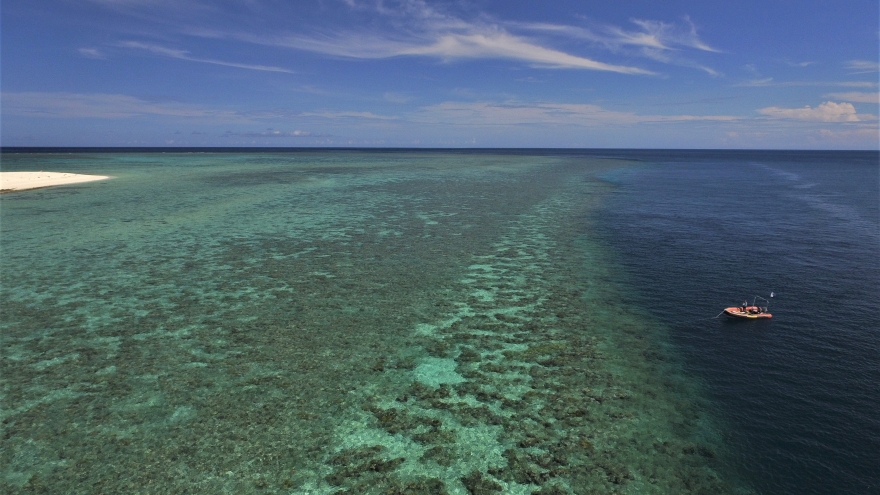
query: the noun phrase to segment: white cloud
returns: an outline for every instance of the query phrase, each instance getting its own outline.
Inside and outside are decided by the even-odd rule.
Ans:
[[[132,96],[117,94],[100,94],[29,92],[2,92],[2,109],[3,115],[62,118],[88,118],[117,119],[147,116],[161,116],[225,122],[249,122],[249,118],[239,113],[213,109],[175,102],[151,102]]]
[[[689,28],[682,29],[673,24],[650,20],[632,20],[637,25],[642,27],[644,34],[653,40],[658,40],[662,45],[671,46],[683,46],[710,52],[719,52],[719,50],[713,48],[701,40],[697,34],[695,25],[691,21],[687,15],[684,19]]]
[[[790,108],[770,107],[759,109],[758,113],[773,118],[809,121],[834,122],[857,122],[862,121],[862,116],[857,115],[855,107],[850,103],[836,103],[831,101],[827,101],[814,108],[807,106],[800,108]]]
[[[144,50],[154,54],[181,60],[238,68],[253,70],[273,72],[294,73],[294,71],[282,68],[270,66],[237,63],[211,59],[200,58],[191,56],[188,51],[167,48],[157,45],[131,41],[118,43],[118,47]]]
[[[289,138],[312,137],[328,137],[327,135],[321,134],[316,134],[309,131],[298,130],[290,131],[281,131],[269,128],[268,130],[260,132],[236,132],[228,131],[222,135],[225,137],[229,137],[233,136],[254,138],[258,137],[265,138]]]
[[[550,68],[571,68],[607,71],[629,74],[654,74],[650,71],[634,67],[609,64],[543,47],[526,40],[502,31],[492,31],[488,32],[463,34],[446,34],[436,39],[431,45],[411,47],[402,51],[400,55],[429,55],[448,60],[462,58],[501,58],[514,59],[528,62],[535,66]]]
[[[448,62],[463,59],[509,59],[528,63],[534,67],[597,70],[629,74],[650,75],[654,72],[636,67],[610,64],[544,47],[525,38],[519,37],[500,29],[487,29],[472,27],[466,32],[427,33],[418,37],[394,38],[364,33],[345,33],[333,36],[313,37],[301,36],[271,37],[241,33],[233,36],[239,39],[254,43],[309,51],[344,57],[363,59],[375,59],[405,56],[417,56],[434,57]],[[225,36],[221,34],[202,31],[194,34]]]
[[[767,78],[755,79],[742,82],[734,85],[740,87],[808,87],[812,86],[817,87],[823,86],[832,87],[873,88],[878,87],[878,83],[866,81],[776,81],[771,77]]]
[[[397,120],[399,117],[381,115],[363,111],[323,111],[319,112],[304,112],[296,115],[300,117],[315,117],[327,119],[355,119],[378,120]]]
[[[617,26],[607,25],[595,25],[589,28],[547,23],[506,23],[506,25],[522,30],[535,31],[547,34],[566,37],[570,40],[584,40],[603,47],[612,52],[645,57],[663,63],[695,68],[714,76],[720,75],[718,71],[682,56],[682,49],[693,49],[709,52],[720,52],[700,39],[690,18],[684,17],[685,26],[653,20],[633,19],[632,22],[640,29],[631,31]]]
[[[634,18],[631,30],[603,24],[590,29],[564,25],[507,22],[482,13],[471,13],[465,18],[450,14],[422,0],[340,0],[339,6],[359,21],[358,28],[351,25],[297,26],[292,21],[287,31],[269,27],[260,31],[220,27],[235,25],[277,25],[270,22],[252,22],[226,23],[234,11],[212,4],[200,1],[176,2],[169,0],[90,0],[104,6],[139,16],[149,11],[150,19],[162,19],[176,31],[207,38],[233,39],[257,44],[301,50],[335,56],[362,59],[378,59],[396,57],[432,57],[448,62],[466,59],[507,59],[542,68],[595,70],[637,75],[655,75],[654,71],[640,67],[604,61],[577,49],[563,49],[530,36],[537,31],[542,35],[549,33],[564,37],[563,42],[570,47],[572,40],[589,41],[592,48],[599,48],[615,55],[640,56],[664,63],[696,68],[714,76],[720,74],[710,67],[687,59],[680,54],[686,49],[713,52],[718,51],[700,38],[693,22],[687,17],[676,23]],[[128,42],[128,48],[147,50],[155,54],[183,60],[264,71],[291,72],[285,68],[232,62],[194,56],[190,52],[144,43]],[[253,0],[235,11],[233,15],[266,15],[269,6],[253,7],[259,3]]]
[[[105,59],[106,57],[102,52],[97,49],[93,48],[79,48],[78,51],[80,55],[87,58],[98,59]]]
[[[391,121],[400,120],[397,116],[380,115],[362,111],[333,111],[293,113],[276,111],[239,112],[174,101],[155,102],[128,95],[96,93],[90,94],[60,92],[56,93],[42,92],[3,92],[0,96],[3,117],[14,116],[73,119],[78,118],[109,119],[124,119],[144,117],[162,117],[174,120],[211,124],[247,124],[277,122],[313,118],[339,120]],[[280,131],[271,128],[259,133],[252,133],[247,137],[324,137],[325,135],[302,130]]]
[[[775,85],[773,78],[769,76],[769,78],[754,79],[743,82],[736,84],[736,86],[755,87],[761,87]]]
[[[624,125],[704,121],[727,122],[739,120],[737,116],[712,115],[708,116],[690,115],[641,115],[631,112],[621,112],[607,109],[591,104],[543,103],[530,103],[511,101],[503,103],[489,102],[446,102],[422,108],[413,118],[422,122],[439,124],[462,125],[568,125],[593,127],[607,125]]]
[[[617,49],[624,46],[632,46],[665,51],[676,50],[683,47],[712,52],[719,52],[700,39],[693,24],[688,17],[684,17],[687,27],[683,28],[677,25],[654,20],[632,19],[631,22],[642,29],[633,31],[610,25],[597,25],[592,28],[546,23],[509,23],[505,24],[512,27],[561,35],[571,38],[585,40],[601,44],[612,49]]]
[[[851,102],[880,104],[880,93],[876,92],[846,92],[844,93],[832,93],[823,95],[823,98],[832,98]]]
[[[880,64],[876,61],[854,60],[845,62],[844,67],[852,72],[851,73],[855,74],[872,73],[880,71]]]
[[[344,28],[317,34],[274,34],[247,32],[233,32],[200,27],[187,30],[188,34],[211,38],[230,38],[257,44],[302,50],[349,58],[374,59],[408,56],[433,57],[447,62],[464,59],[508,59],[527,63],[534,67],[599,70],[626,74],[651,75],[652,71],[636,67],[608,63],[548,47],[532,39],[512,33],[501,24],[489,21],[483,16],[480,21],[467,21],[441,13],[419,0],[405,0],[398,2],[379,2],[368,7],[349,1],[358,12],[370,11],[379,15],[374,24],[378,27],[356,31]]]

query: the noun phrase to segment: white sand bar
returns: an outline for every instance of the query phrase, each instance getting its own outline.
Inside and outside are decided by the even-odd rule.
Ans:
[[[80,174],[49,172],[0,172],[0,192],[4,193],[8,192],[62,185],[109,179],[109,176],[86,175]]]

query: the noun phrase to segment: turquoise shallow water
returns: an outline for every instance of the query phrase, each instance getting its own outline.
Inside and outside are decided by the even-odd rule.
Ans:
[[[727,454],[696,379],[687,377],[664,329],[637,307],[623,303],[627,290],[605,249],[592,232],[596,213],[612,186],[600,176],[631,163],[570,153],[412,152],[305,151],[288,153],[132,153],[4,154],[3,170],[47,170],[112,175],[109,181],[7,194],[0,199],[3,365],[0,481],[12,493],[702,493],[749,492],[726,468]]]

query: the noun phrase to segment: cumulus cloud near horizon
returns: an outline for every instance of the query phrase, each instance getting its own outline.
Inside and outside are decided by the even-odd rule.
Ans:
[[[234,136],[239,137],[249,137],[254,138],[258,137],[263,138],[281,138],[316,137],[328,137],[328,135],[311,133],[311,131],[304,131],[299,129],[292,131],[281,131],[270,128],[265,131],[257,132],[238,132],[228,131],[221,136],[226,137]]]

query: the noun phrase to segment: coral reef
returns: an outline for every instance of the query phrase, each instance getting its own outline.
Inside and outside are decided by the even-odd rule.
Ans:
[[[40,215],[46,230],[20,235],[37,212],[27,198],[3,203],[3,337],[2,487],[9,493],[171,493],[175,492],[407,494],[572,493],[724,493],[732,490],[720,473],[724,450],[703,428],[707,423],[695,389],[679,376],[662,330],[635,309],[623,305],[611,264],[589,235],[589,216],[607,187],[594,176],[617,163],[526,156],[399,154],[343,154],[129,157],[124,169],[139,177],[90,200],[67,192],[38,192],[50,207],[74,212],[76,218],[111,218],[93,225],[75,219],[69,226],[51,212]],[[146,205],[132,206],[131,197],[152,198]]]

